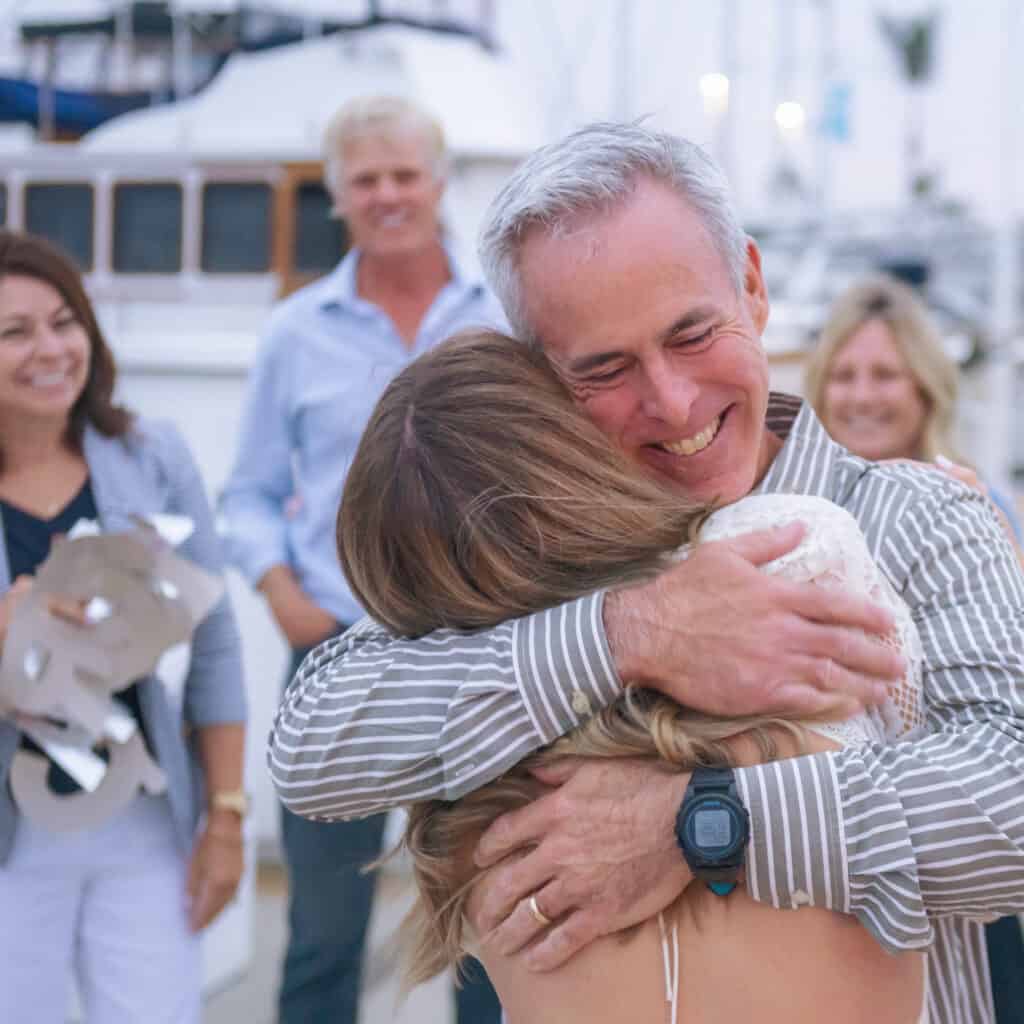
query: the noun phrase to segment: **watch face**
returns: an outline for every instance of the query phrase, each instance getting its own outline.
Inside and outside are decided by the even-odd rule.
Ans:
[[[697,846],[704,850],[729,847],[734,841],[734,834],[732,818],[728,811],[720,809],[698,809],[694,816],[694,837]]]
[[[684,848],[689,847],[700,860],[711,863],[718,861],[728,862],[731,857],[736,854],[746,841],[746,824],[742,809],[729,800],[725,800],[715,796],[700,796],[691,806],[687,815],[684,828]]]

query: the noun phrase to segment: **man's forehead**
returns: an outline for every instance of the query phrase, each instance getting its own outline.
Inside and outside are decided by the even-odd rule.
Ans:
[[[396,126],[389,128],[365,132],[346,140],[341,147],[341,155],[346,164],[383,160],[409,162],[425,165],[430,163],[433,155],[431,146],[425,134],[414,127]]]

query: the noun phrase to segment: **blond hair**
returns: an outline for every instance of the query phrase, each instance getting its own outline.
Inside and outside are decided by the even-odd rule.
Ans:
[[[962,462],[953,439],[954,420],[958,386],[958,369],[944,350],[938,329],[924,304],[909,286],[889,276],[879,274],[868,278],[850,288],[834,303],[805,369],[805,395],[819,416],[825,417],[825,391],[832,364],[847,341],[866,323],[876,319],[886,325],[922,396],[926,411],[920,450],[914,457],[930,461],[940,454]]]
[[[431,801],[411,806],[403,843],[411,853],[418,898],[403,922],[400,938],[406,963],[404,983],[407,988],[423,983],[450,966],[460,967],[467,953],[465,912],[470,890],[483,874],[472,865],[472,850],[477,838],[498,816],[526,805],[544,793],[544,788],[530,772],[572,756],[598,759],[637,758],[657,762],[667,775],[691,772],[697,767],[734,764],[730,740],[742,735],[756,744],[762,762],[779,756],[774,734],[780,729],[791,734],[800,750],[805,749],[803,732],[797,724],[783,719],[760,716],[727,719],[713,718],[681,707],[669,698],[649,690],[627,688],[622,696],[567,735],[523,760],[495,781],[453,802]]]
[[[440,121],[420,105],[403,97],[387,95],[371,95],[352,99],[339,108],[330,119],[324,132],[324,183],[336,205],[340,203],[344,190],[344,156],[346,147],[354,141],[369,137],[388,137],[414,135],[422,140],[429,165],[436,179],[444,178],[446,168],[446,150],[444,134]]]
[[[671,493],[629,461],[576,406],[541,351],[492,331],[461,334],[419,358],[394,379],[382,396],[365,431],[348,474],[337,522],[338,555],[353,592],[370,613],[401,635],[418,636],[439,628],[476,629],[541,610],[624,581],[644,579],[669,565],[675,549],[694,534],[707,509]],[[529,802],[540,791],[529,770],[569,756],[659,759],[670,772],[729,762],[728,739],[744,733],[754,737],[766,759],[775,753],[768,727],[785,724],[774,718],[718,720],[685,710],[669,699],[643,690],[627,690],[625,695],[565,737],[521,762],[493,783],[454,802],[434,801],[413,806],[403,843],[411,851],[419,897],[402,930],[408,954],[407,983],[416,985],[464,956],[463,911],[476,872],[469,857],[473,841],[496,816]]]

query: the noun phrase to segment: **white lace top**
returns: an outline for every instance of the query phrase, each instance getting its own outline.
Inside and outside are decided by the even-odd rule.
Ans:
[[[849,747],[904,738],[923,726],[922,683],[923,648],[908,607],[874,563],[859,525],[849,512],[825,498],[802,495],[771,494],[750,496],[715,512],[701,529],[700,542],[725,539],[798,520],[806,525],[805,537],[793,551],[761,567],[767,573],[867,597],[890,612],[897,626],[887,642],[901,651],[909,666],[903,680],[891,690],[889,701],[880,708],[861,713],[845,721],[804,723],[807,727]]]
[[[793,551],[761,567],[763,572],[867,597],[891,612],[897,627],[887,641],[902,652],[908,665],[906,675],[891,691],[888,702],[880,708],[864,711],[844,721],[801,723],[844,746],[860,746],[903,738],[923,727],[922,680],[923,649],[907,606],[875,564],[858,523],[845,509],[823,498],[801,495],[768,494],[749,496],[712,514],[701,530],[699,543],[724,539],[799,520],[807,527],[802,541]],[[676,1024],[678,1008],[679,953],[677,924],[667,926],[663,914],[659,914],[669,1024]],[[681,550],[680,557],[688,557],[692,547]],[[926,1009],[922,1009],[921,1022],[926,1020]]]

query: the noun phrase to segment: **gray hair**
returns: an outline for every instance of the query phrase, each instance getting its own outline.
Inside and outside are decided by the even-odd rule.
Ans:
[[[344,182],[344,150],[350,142],[370,136],[390,136],[412,134],[422,138],[427,159],[435,178],[443,179],[447,169],[446,149],[443,130],[439,120],[417,103],[400,96],[373,95],[354,98],[346,103],[330,118],[324,133],[324,183],[336,203],[341,199]]]
[[[646,128],[639,124],[594,123],[536,151],[521,164],[491,203],[479,239],[480,260],[489,284],[501,302],[516,334],[523,340],[537,342],[526,322],[519,275],[519,251],[526,236],[533,227],[541,227],[555,237],[582,213],[606,213],[633,195],[639,178],[649,178],[674,190],[695,209],[722,255],[737,291],[742,290],[747,258],[747,238],[735,213],[724,174],[700,147],[680,137]]]

